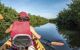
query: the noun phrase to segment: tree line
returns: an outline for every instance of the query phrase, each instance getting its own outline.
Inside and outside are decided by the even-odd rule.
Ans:
[[[66,5],[69,7],[67,9],[63,9],[63,10],[59,12],[57,19],[56,18],[57,25],[60,31],[66,31],[64,30],[74,31],[72,32],[65,33],[69,40],[69,44],[73,47],[80,47],[80,38],[79,40],[80,36],[80,0],[71,0],[71,3]]]

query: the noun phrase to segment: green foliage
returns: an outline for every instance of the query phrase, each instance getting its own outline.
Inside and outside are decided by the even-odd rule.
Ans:
[[[3,35],[5,31],[16,18],[17,20],[16,15],[17,17],[17,12],[13,9],[9,7],[4,6],[4,5],[3,3],[2,5],[0,1],[0,13],[4,18],[1,22],[0,20],[0,39],[1,39],[5,36]]]
[[[68,9],[65,9],[59,13],[57,20],[58,25],[62,26],[60,27],[62,28],[70,30],[79,30],[80,32],[80,7],[79,9],[80,5],[80,0],[72,0],[72,3],[68,5]]]
[[[30,15],[31,18],[30,19],[31,25],[34,26],[38,26],[44,24],[48,22],[48,20],[42,17],[33,15]]]
[[[49,19],[49,22],[52,23],[57,23],[56,20],[56,18],[52,18],[54,19]]]
[[[75,46],[80,47],[80,43],[79,45],[80,41],[80,38],[79,40],[80,36],[80,0],[72,0],[71,4],[68,5],[68,9],[65,9],[58,14],[57,23],[59,29],[63,31],[64,30],[76,31],[76,33],[69,33],[67,34],[65,33],[66,36],[69,36],[69,40],[70,42],[69,43],[73,46]],[[77,32],[78,32],[78,33],[77,34]]]
[[[0,32],[4,32],[7,28],[7,26],[8,28],[10,24],[16,19],[17,19],[16,16],[17,16],[17,12],[13,9],[9,7],[3,6],[5,5],[0,3],[0,15],[1,13],[4,18],[4,20],[0,21]]]

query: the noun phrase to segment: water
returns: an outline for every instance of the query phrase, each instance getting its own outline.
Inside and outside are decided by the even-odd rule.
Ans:
[[[66,44],[63,46],[55,46],[49,47],[51,46],[46,46],[47,49],[46,50],[71,50],[73,49],[69,48],[68,44],[66,42],[63,37],[62,37],[58,31],[57,26],[55,24],[47,23],[47,24],[39,26],[35,28],[37,32],[38,33],[42,36],[41,40],[42,38],[44,41],[47,40],[47,42],[56,41],[64,42]],[[45,39],[46,40],[44,40],[44,39]],[[54,48],[52,48],[52,47],[53,47]],[[50,48],[51,48],[51,49],[50,49]]]
[[[44,45],[46,49],[47,50],[71,50],[73,49],[69,48],[68,44],[66,42],[63,37],[62,37],[58,31],[57,26],[55,24],[47,23],[48,24],[37,26],[39,27],[35,27],[35,28],[37,32],[38,33],[42,36],[41,40],[45,42],[49,42],[49,43],[53,41],[57,41],[64,42],[66,44],[63,46],[59,46],[61,47],[57,46],[54,46]]]

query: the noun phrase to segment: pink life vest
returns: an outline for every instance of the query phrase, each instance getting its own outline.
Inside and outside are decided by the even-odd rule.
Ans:
[[[30,23],[28,21],[24,22],[15,21],[13,24],[13,26],[11,32],[11,37],[12,39],[15,35],[20,34],[25,34],[32,35],[31,31],[30,30]]]

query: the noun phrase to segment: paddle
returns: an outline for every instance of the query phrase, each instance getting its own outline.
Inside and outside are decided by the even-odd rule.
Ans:
[[[63,46],[65,44],[63,42],[59,42],[55,41],[52,42],[46,39],[41,39],[41,42],[47,45],[52,46]],[[33,40],[37,40],[37,38],[33,36]]]
[[[49,42],[49,40],[47,41],[44,39],[42,39],[41,42],[47,45],[52,46],[63,46],[65,44],[63,42],[59,42],[53,41],[54,42]]]
[[[51,45],[56,46],[63,46],[65,44],[61,42],[51,42]]]
[[[65,44],[62,42],[52,41],[52,42],[46,39],[41,39],[41,42],[50,46],[63,46]],[[43,30],[45,32],[48,34],[47,32]]]

